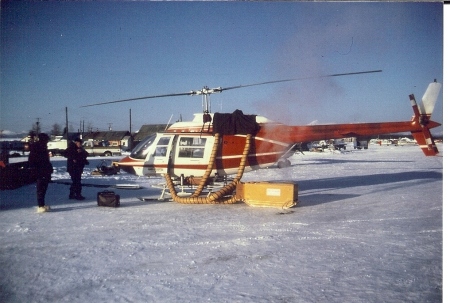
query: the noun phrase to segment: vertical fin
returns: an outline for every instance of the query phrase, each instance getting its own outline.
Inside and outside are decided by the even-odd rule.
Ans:
[[[421,113],[426,115],[431,116],[432,113],[441,89],[441,84],[436,82],[436,79],[435,82],[430,83],[425,93],[422,98],[421,109]]]

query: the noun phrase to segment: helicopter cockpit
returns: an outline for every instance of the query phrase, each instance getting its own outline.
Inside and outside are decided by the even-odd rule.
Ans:
[[[156,133],[152,135],[147,137],[138,144],[132,151],[130,155],[130,158],[136,159],[140,159],[144,160],[149,152],[152,145],[156,137]]]

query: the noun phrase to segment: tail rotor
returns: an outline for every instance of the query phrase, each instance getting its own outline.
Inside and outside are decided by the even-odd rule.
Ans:
[[[430,120],[435,105],[441,89],[442,85],[435,80],[434,82],[430,83],[425,93],[422,98],[422,102],[418,106],[413,93],[409,96],[414,113],[414,117],[413,118],[414,122],[420,124],[421,130],[416,131],[412,131],[412,135],[419,145],[426,156],[434,156],[439,153],[432,136],[430,130],[431,128],[439,126],[439,124]]]

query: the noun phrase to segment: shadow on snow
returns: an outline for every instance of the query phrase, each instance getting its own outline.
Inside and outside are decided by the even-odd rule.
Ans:
[[[378,174],[374,174],[359,176],[350,176],[297,181],[295,182],[299,185],[300,206],[310,206],[347,199],[361,196],[361,194],[355,194],[358,186],[365,186],[388,185],[387,191],[397,188],[404,188],[418,184],[422,184],[435,181],[442,180],[443,174],[438,172],[430,171],[412,171],[410,172],[388,173]],[[336,189],[347,189],[353,194],[334,194],[328,192]],[[403,182],[414,182],[405,185]],[[304,195],[301,192],[309,192]]]

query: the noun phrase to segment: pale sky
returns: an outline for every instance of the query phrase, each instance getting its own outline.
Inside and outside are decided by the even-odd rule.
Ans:
[[[316,121],[320,123],[372,122],[409,120],[412,115],[408,95],[414,93],[419,101],[428,85],[433,79],[443,82],[443,3],[317,2],[7,2],[1,1],[1,78],[0,129],[27,133],[39,117],[43,132],[49,132],[54,123],[65,125],[65,110],[67,106],[71,130],[77,131],[82,121],[96,129],[129,130],[129,109],[132,113],[132,130],[136,131],[144,124],[165,123],[179,119],[190,120],[194,113],[201,112],[201,96],[185,96],[144,100],[84,108],[79,106],[136,97],[186,92],[204,87],[227,87],[275,80],[371,70],[384,70],[380,73],[334,78],[321,78],[236,89],[211,96],[213,112],[230,112],[240,108],[245,114],[261,114],[271,119],[293,125],[307,124]],[[438,122],[443,122],[442,97],[441,93],[432,119]]]

